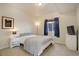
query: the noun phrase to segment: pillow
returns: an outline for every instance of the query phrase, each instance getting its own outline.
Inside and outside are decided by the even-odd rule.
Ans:
[[[32,35],[32,33],[22,33],[18,36],[22,37],[23,36]]]

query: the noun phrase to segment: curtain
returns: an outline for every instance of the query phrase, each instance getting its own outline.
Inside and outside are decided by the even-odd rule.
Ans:
[[[57,38],[58,37],[60,36],[59,29],[59,18],[57,17],[55,18],[54,19],[54,34]]]
[[[48,35],[48,29],[47,24],[48,20],[46,19],[44,23],[44,35]]]

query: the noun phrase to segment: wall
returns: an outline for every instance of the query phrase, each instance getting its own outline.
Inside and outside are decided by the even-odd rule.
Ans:
[[[0,5],[0,49],[4,48],[9,47],[9,40],[11,33],[10,31],[13,29],[8,30],[4,29],[1,29],[1,27],[2,21],[1,23],[2,19],[2,15],[3,16],[13,17],[14,19],[15,24],[14,25],[18,33],[19,31],[20,33],[23,32],[30,33],[34,32],[33,29],[33,25],[32,27],[33,22],[32,21],[31,16],[30,16],[26,13],[22,11],[15,7],[10,6],[8,7],[9,6],[4,6]]]
[[[66,13],[56,12],[52,12],[45,15],[35,16],[35,17],[28,15],[28,12],[27,11],[25,12],[17,8],[15,7],[17,6],[9,6],[3,5],[5,6],[0,5],[0,48],[4,48],[9,46],[9,40],[10,34],[11,36],[10,30],[7,30],[1,29],[1,18],[2,16],[6,16],[13,17],[15,20],[15,27],[18,32],[31,32],[35,33],[36,32],[36,28],[34,24],[35,21],[39,21],[41,23],[39,27],[39,34],[42,34],[43,36],[44,30],[44,20],[47,19],[52,19],[57,16],[59,17],[60,32],[60,38],[53,37],[55,38],[55,42],[64,44],[65,42],[67,31],[67,26],[70,25],[74,25],[76,30],[77,25],[76,24],[76,11]],[[79,17],[79,10],[77,14],[78,14]],[[79,23],[79,20],[78,21]]]
[[[49,13],[51,14],[44,15],[44,17],[41,16],[41,18],[39,18],[41,23],[40,28],[42,29],[39,29],[40,34],[43,34],[44,32],[43,28],[44,30],[44,20],[47,19],[52,19],[57,16],[59,17],[59,21],[60,33],[60,38],[53,37],[55,42],[58,43],[66,44],[65,43],[67,31],[67,26],[72,25],[76,26],[75,27],[75,31],[77,26],[76,23],[76,13],[75,12],[71,12],[65,13],[53,12],[55,13]]]

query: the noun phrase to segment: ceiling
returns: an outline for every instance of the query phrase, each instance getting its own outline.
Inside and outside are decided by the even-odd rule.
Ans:
[[[0,3],[0,6],[4,7],[2,6],[9,7],[16,8],[27,13],[28,14],[36,16],[44,15],[55,12],[65,13],[70,12],[76,11],[78,3],[43,3],[42,6],[38,6],[37,4],[33,3],[8,3],[10,4],[7,3],[3,4],[5,3]]]
[[[68,4],[64,3],[66,4],[62,3],[58,3],[60,4],[46,4],[44,8],[41,9],[41,12],[45,14],[46,13],[57,12],[61,12],[61,13],[74,11],[76,10],[78,4],[70,4],[66,3]]]

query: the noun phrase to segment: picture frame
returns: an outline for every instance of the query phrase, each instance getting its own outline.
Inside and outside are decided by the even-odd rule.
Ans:
[[[14,18],[5,16],[2,16],[2,29],[14,29]]]

